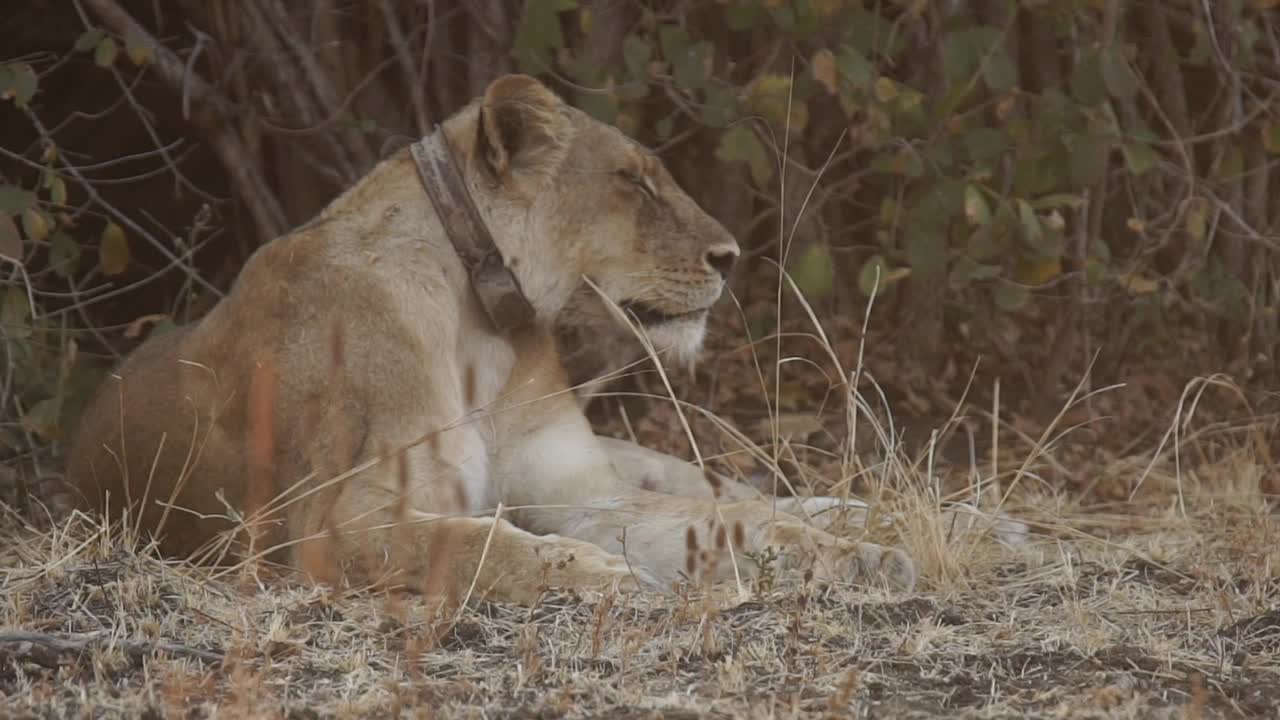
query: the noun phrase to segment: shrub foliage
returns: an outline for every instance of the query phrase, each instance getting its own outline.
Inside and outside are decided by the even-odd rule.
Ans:
[[[903,329],[893,340],[926,367],[935,367],[960,346],[1022,364],[1049,388],[1097,357],[1114,368],[1143,351],[1199,354],[1244,377],[1277,379],[1280,196],[1280,4],[1273,0],[839,0],[672,2],[577,0],[283,3],[267,0],[226,3],[85,0],[9,7],[0,45],[0,324],[4,355],[0,440],[6,455],[37,459],[31,448],[56,448],[86,391],[102,368],[145,336],[199,315],[227,286],[252,248],[311,216],[405,137],[422,136],[502,71],[524,71],[541,77],[573,103],[659,150],[685,186],[740,236],[750,258],[734,289],[745,307],[774,291],[755,280],[782,262],[823,317],[860,317],[873,291],[881,299],[877,323]]]

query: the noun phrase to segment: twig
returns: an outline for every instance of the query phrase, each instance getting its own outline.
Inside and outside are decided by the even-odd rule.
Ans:
[[[135,38],[152,49],[155,69],[167,86],[180,97],[190,98],[194,111],[191,119],[210,136],[210,141],[254,221],[261,240],[273,239],[286,229],[288,224],[280,204],[260,171],[260,163],[253,162],[248,149],[225,120],[224,99],[203,77],[188,71],[187,64],[143,27],[114,0],[83,0],[109,29],[121,35]]]
[[[382,0],[380,7],[394,52],[409,89],[415,116],[417,133],[420,137],[426,135],[430,128],[429,115],[427,110],[424,85],[415,74],[413,59],[410,55],[410,40],[406,36],[393,7],[389,0]]]
[[[67,656],[79,656],[98,648],[120,650],[132,659],[140,659],[158,652],[210,662],[220,663],[224,656],[219,652],[208,651],[168,642],[112,639],[105,631],[61,637],[39,632],[12,631],[0,633],[0,658],[34,663],[47,668],[57,668],[67,660]]]
[[[109,215],[147,241],[169,261],[180,266],[193,279],[217,297],[222,297],[222,291],[200,276],[194,267],[184,262],[163,243],[127,215],[103,199],[91,180],[84,176],[77,167],[64,158],[60,157],[60,162],[77,181],[90,199],[105,209]],[[40,134],[53,142],[46,128],[34,112],[28,109],[27,114],[29,120]]]

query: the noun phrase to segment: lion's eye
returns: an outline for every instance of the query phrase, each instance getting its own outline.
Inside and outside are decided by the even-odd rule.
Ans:
[[[617,174],[625,181],[637,187],[651,199],[657,200],[657,195],[656,190],[650,181],[645,177],[637,173],[627,170],[619,170]]]

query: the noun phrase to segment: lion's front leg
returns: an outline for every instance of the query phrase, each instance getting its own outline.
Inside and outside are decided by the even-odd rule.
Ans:
[[[754,575],[762,569],[749,559],[776,556],[782,572],[812,570],[814,577],[913,588],[916,580],[915,566],[903,551],[838,538],[756,499],[715,499],[709,491],[702,497],[686,497],[650,491],[622,482],[608,451],[567,393],[543,395],[535,402],[495,416],[499,435],[512,440],[494,455],[493,476],[503,502],[513,510],[513,521],[530,532],[578,538],[625,557],[633,567],[644,567],[669,583],[694,574],[718,580]]]
[[[630,568],[625,559],[596,545],[576,539],[550,535],[538,536],[527,532],[502,519],[435,515],[413,511],[394,513],[344,513],[323,533],[315,534],[298,546],[297,565],[317,579],[335,584],[401,588],[454,601],[483,598],[529,605],[535,603],[544,590],[551,588],[634,591],[643,587],[660,588],[660,580],[643,568]]]

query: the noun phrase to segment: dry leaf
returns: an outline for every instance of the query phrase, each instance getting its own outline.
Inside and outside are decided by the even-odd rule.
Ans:
[[[137,318],[133,321],[129,323],[124,332],[124,336],[130,339],[134,339],[140,336],[145,326],[151,324],[159,322],[167,318],[166,314],[149,314]]]
[[[829,50],[824,48],[817,51],[812,58],[811,70],[814,77],[830,94],[836,94],[838,90],[838,74],[834,54]]]

